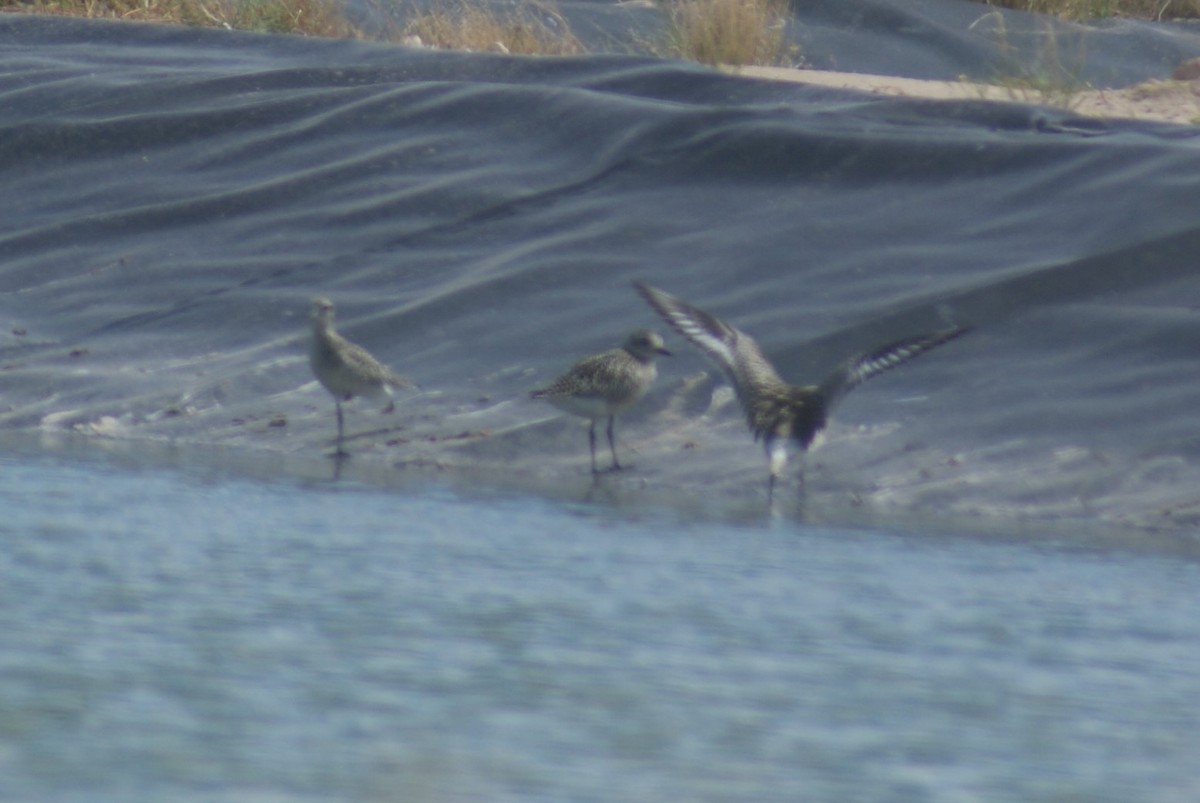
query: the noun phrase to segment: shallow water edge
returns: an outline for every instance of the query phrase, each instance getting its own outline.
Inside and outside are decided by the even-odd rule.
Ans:
[[[5,462],[51,462],[138,474],[174,473],[187,482],[244,482],[318,489],[374,490],[417,498],[430,495],[486,504],[533,499],[582,514],[631,521],[659,521],[665,526],[688,522],[751,530],[787,527],[888,533],[909,536],[1023,543],[1071,549],[1114,549],[1200,560],[1200,540],[1186,528],[1113,526],[1080,516],[1051,518],[962,515],[935,509],[877,507],[868,496],[849,489],[826,488],[805,492],[789,487],[770,504],[763,482],[756,482],[739,492],[721,491],[713,493],[668,486],[640,474],[636,464],[622,473],[590,477],[584,464],[572,471],[537,472],[442,465],[421,461],[390,464],[374,455],[340,460],[325,454],[303,454],[266,449],[99,438],[64,432],[40,433],[8,432],[0,435],[0,466]]]

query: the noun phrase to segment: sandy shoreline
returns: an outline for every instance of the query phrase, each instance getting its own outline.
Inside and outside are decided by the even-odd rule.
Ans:
[[[803,83],[891,96],[947,100],[971,99],[1060,106],[1087,117],[1138,119],[1189,125],[1200,124],[1200,82],[1168,80],[1149,82],[1122,89],[1088,90],[1072,94],[1052,95],[1035,90],[959,81],[937,81],[875,75],[773,67],[748,66],[729,69],[735,74],[762,79]]]

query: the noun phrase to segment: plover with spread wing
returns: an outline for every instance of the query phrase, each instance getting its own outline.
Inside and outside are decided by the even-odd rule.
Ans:
[[[328,298],[318,297],[312,300],[313,336],[309,353],[310,366],[319,383],[334,397],[337,420],[337,436],[335,456],[343,457],[348,454],[342,449],[344,430],[341,402],[360,396],[386,403],[382,413],[391,413],[395,407],[391,392],[392,388],[414,388],[418,386],[410,380],[394,373],[363,348],[340,335],[334,328],[335,306]]]
[[[595,427],[598,420],[607,417],[607,435],[612,457],[612,470],[621,469],[617,456],[614,439],[614,418],[641,398],[657,377],[656,356],[669,354],[660,335],[652,330],[640,329],[630,334],[621,347],[583,359],[547,387],[532,392],[532,398],[545,400],[562,410],[590,420],[589,441],[593,474],[598,473],[595,451]]]
[[[970,329],[956,326],[931,333],[898,340],[844,361],[818,385],[792,386],[785,383],[750,336],[713,315],[690,305],[675,296],[640,282],[634,282],[635,288],[669,325],[703,352],[727,377],[735,390],[755,439],[763,441],[768,460],[769,473],[768,494],[772,495],[777,478],[783,472],[788,459],[787,442],[795,441],[803,454],[826,423],[833,406],[851,390],[868,379],[966,333]]]

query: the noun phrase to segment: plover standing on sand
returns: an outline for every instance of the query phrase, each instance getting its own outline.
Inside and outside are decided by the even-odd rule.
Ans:
[[[341,336],[334,328],[334,305],[328,298],[316,297],[312,303],[313,336],[309,353],[310,366],[319,383],[334,397],[337,417],[337,436],[335,456],[342,457],[348,455],[342,448],[344,428],[341,402],[360,396],[388,402],[381,412],[390,414],[395,407],[391,392],[392,388],[418,387],[411,380],[393,373],[363,348]]]
[[[593,474],[598,473],[595,451],[595,428],[597,420],[607,417],[607,435],[612,457],[612,469],[620,470],[614,442],[614,417],[641,399],[658,375],[654,359],[659,355],[669,355],[661,336],[652,330],[639,329],[629,335],[622,347],[583,359],[551,384],[531,394],[532,398],[543,399],[562,410],[590,420],[589,441]]]
[[[725,373],[735,390],[756,440],[763,440],[769,463],[768,496],[772,495],[776,480],[788,461],[787,443],[794,439],[803,454],[826,423],[833,406],[851,390],[868,379],[966,333],[969,329],[957,326],[928,334],[898,340],[846,360],[817,385],[792,386],[785,383],[750,336],[712,315],[688,304],[674,296],[640,282],[634,282],[635,288],[669,325],[697,347]]]

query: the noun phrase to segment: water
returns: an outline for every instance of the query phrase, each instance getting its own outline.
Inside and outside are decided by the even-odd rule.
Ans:
[[[1089,123],[1059,109],[875,98],[736,78],[700,67],[628,56],[544,60],[12,15],[0,25],[1,176],[16,204],[0,230],[0,428],[39,440],[0,459],[0,800],[479,800],[1192,801],[1200,798],[1197,615],[1197,326],[1196,130],[1134,123]],[[527,397],[573,361],[657,320],[628,286],[643,278],[747,328],[791,381],[811,381],[848,354],[956,320],[977,326],[972,335],[860,390],[837,412],[827,448],[808,457],[808,517],[762,514],[763,456],[701,358],[682,344],[651,395],[617,430],[635,472],[588,497],[584,429]],[[914,61],[916,74],[993,73],[995,40],[938,21],[974,12],[944,1],[889,14],[842,26],[851,3],[805,10],[805,28],[837,65]],[[303,359],[308,299],[320,293],[338,302],[344,332],[424,387],[387,420],[359,404],[347,412],[354,461],[336,482],[319,454],[332,436],[332,406]],[[1182,30],[1133,41],[1124,26],[1088,40],[1088,76],[1107,73],[1132,50],[1127,77],[1153,75],[1199,46]],[[123,456],[40,447],[40,442],[82,434]],[[200,449],[253,451],[261,467],[197,459]]]
[[[101,459],[22,456],[1,461],[0,586],[0,798],[7,800],[485,800],[1192,801],[1199,793],[1200,611],[1196,562],[1155,551],[1097,545],[1084,534],[1052,540],[829,530],[785,520],[690,521],[672,512],[456,493],[436,486],[391,490],[283,477],[268,481],[187,467],[141,469]]]

